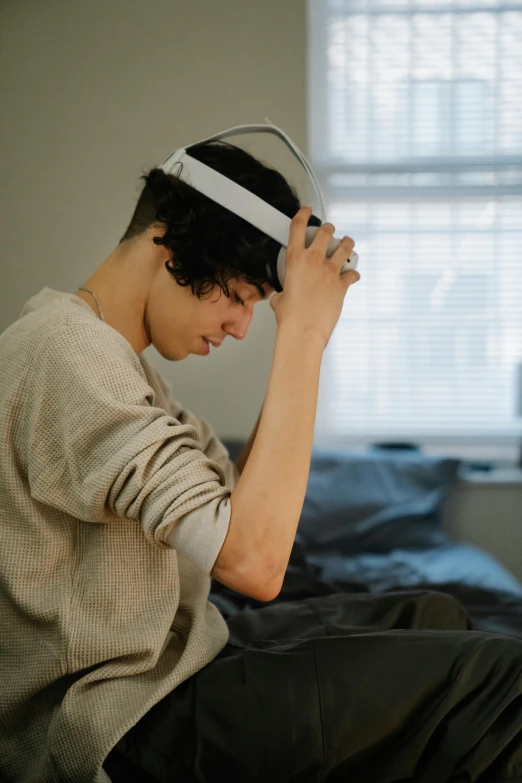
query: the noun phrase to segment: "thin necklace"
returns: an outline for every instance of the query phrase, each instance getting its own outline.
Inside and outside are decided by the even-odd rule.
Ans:
[[[86,292],[92,295],[96,303],[99,312],[100,318],[102,322],[105,322],[105,320],[101,307],[100,303],[97,296],[94,292],[89,289],[82,287],[81,287],[77,290],[81,290]]]

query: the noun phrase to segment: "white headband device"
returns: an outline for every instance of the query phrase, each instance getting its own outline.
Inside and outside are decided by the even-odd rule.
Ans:
[[[183,167],[180,178],[200,192],[256,227],[281,245],[275,270],[267,263],[270,283],[280,291],[284,285],[286,249],[288,245],[291,219],[265,201],[237,183],[191,156],[183,146],[170,154],[160,166],[163,171],[170,174],[178,163],[182,163]],[[268,124],[252,124],[236,126],[194,143],[198,144],[237,135],[255,133],[270,133],[279,136],[299,161],[311,179],[321,210],[321,223],[325,218],[324,197],[315,173],[304,155],[285,132],[265,118]],[[358,254],[353,252],[341,269],[341,274],[350,269],[355,269],[358,261]],[[305,246],[310,246],[318,226],[309,226],[306,231]],[[330,257],[341,241],[333,236],[326,251],[326,256]],[[275,272],[278,279],[274,280]]]

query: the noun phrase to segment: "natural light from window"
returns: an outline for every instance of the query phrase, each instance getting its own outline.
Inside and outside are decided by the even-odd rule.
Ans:
[[[316,434],[318,438],[371,441],[394,438],[422,441],[491,439],[498,442],[516,442],[522,430],[518,381],[522,352],[522,4],[463,0],[326,0],[309,4],[311,158],[326,195],[327,219],[356,240],[362,281],[349,292],[344,311],[323,360]]]

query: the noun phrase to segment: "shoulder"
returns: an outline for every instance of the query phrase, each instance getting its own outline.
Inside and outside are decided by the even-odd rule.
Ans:
[[[56,360],[73,361],[87,353],[92,354],[96,364],[106,362],[126,363],[136,371],[143,375],[143,370],[139,358],[128,341],[117,331],[99,319],[83,301],[74,295],[45,288],[24,304],[19,318],[6,331],[2,336],[5,342],[16,345],[21,359],[33,364],[49,351]]]
[[[140,359],[126,338],[118,331],[106,323],[101,321],[91,310],[82,305],[79,305],[76,297],[60,299],[62,318],[58,338],[60,342],[69,340],[76,345],[89,349],[89,345],[99,353],[102,359],[124,361],[142,374],[143,370]]]
[[[53,313],[46,318],[42,316],[38,331],[34,336],[38,343],[38,349],[34,351],[29,374],[29,386],[42,393],[44,389],[51,389],[67,397],[99,400],[99,404],[113,404],[116,400],[124,404],[153,405],[154,394],[138,356],[125,338],[113,328],[96,318],[85,317],[82,312],[63,306],[61,314]]]

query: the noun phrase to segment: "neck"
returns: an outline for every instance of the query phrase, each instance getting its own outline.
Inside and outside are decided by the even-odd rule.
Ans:
[[[83,288],[89,289],[95,293],[100,303],[106,323],[124,336],[138,355],[152,343],[147,324],[147,300],[153,273],[159,260],[164,263],[158,252],[159,248],[152,243],[143,249],[143,242],[131,243],[127,246],[121,244],[109,255],[92,275],[82,284]],[[96,302],[91,294],[77,289],[74,294],[83,299],[99,318],[99,313]]]

